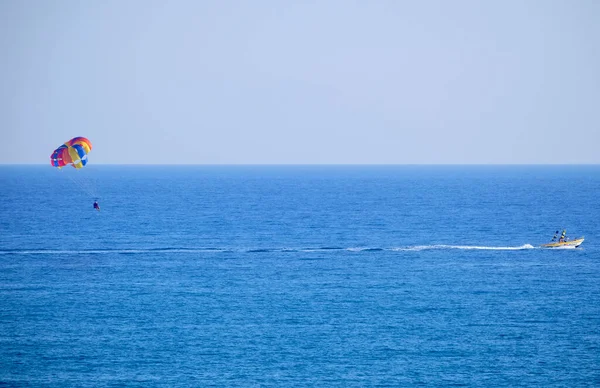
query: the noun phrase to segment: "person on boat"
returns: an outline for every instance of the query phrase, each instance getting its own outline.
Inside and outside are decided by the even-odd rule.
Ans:
[[[560,238],[559,241],[561,243],[566,241],[566,230],[563,230]]]
[[[561,232],[557,231],[556,231],[554,236],[553,237],[551,241],[553,242],[558,238],[558,234]]]
[[[97,201],[94,201],[93,208],[99,211],[100,211],[100,209],[99,205]]]

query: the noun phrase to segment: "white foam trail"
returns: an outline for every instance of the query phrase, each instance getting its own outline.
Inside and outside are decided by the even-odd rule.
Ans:
[[[230,248],[225,249],[219,248],[195,248],[175,247],[136,249],[101,249],[79,250],[28,249],[0,250],[0,255],[5,254],[15,254],[19,255],[34,254],[66,255],[73,254],[141,254],[164,253],[213,253],[226,252],[249,253],[274,253],[278,252],[282,253],[297,252],[319,252],[323,253],[340,251],[355,252],[402,251],[443,250],[453,249],[464,250],[507,250],[514,251],[532,249],[536,248],[530,244],[526,244],[519,246],[481,246],[459,245],[440,245],[424,245],[389,248],[362,247],[336,248],[270,248],[252,249]],[[575,246],[565,246],[551,249],[575,249]]]
[[[155,248],[151,249],[106,249],[74,250],[53,250],[49,249],[29,250],[14,250],[0,251],[0,254],[15,254],[19,255],[34,254],[47,254],[58,255],[81,254],[108,254],[112,253],[121,254],[159,253],[199,253],[222,252],[227,252],[227,250],[219,249],[198,249],[176,248]]]
[[[404,247],[392,248],[393,251],[411,251],[432,250],[439,249],[437,250],[447,249],[470,250],[518,250],[535,249],[535,247],[530,244],[526,244],[519,246],[507,246],[503,247],[499,246],[480,246],[458,245],[445,245],[442,244],[438,245],[432,245],[410,246]]]

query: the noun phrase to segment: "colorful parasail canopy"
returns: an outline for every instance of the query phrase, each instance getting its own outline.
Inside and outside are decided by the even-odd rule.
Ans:
[[[60,168],[70,164],[75,168],[79,169],[87,164],[87,154],[92,150],[92,144],[86,137],[76,137],[66,142],[55,150],[50,157],[51,163],[52,166]]]

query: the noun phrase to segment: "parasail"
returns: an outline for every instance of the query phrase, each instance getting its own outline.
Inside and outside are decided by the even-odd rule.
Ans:
[[[50,157],[51,165],[55,167],[61,168],[69,164],[73,166],[74,168],[79,169],[87,164],[87,154],[92,150],[92,144],[86,137],[76,137],[66,142],[55,150]]]

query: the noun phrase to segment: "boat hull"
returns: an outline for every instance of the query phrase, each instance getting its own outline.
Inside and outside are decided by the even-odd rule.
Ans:
[[[584,239],[584,237],[568,241],[550,243],[541,245],[542,247],[549,248],[571,247],[578,247],[583,243]]]

